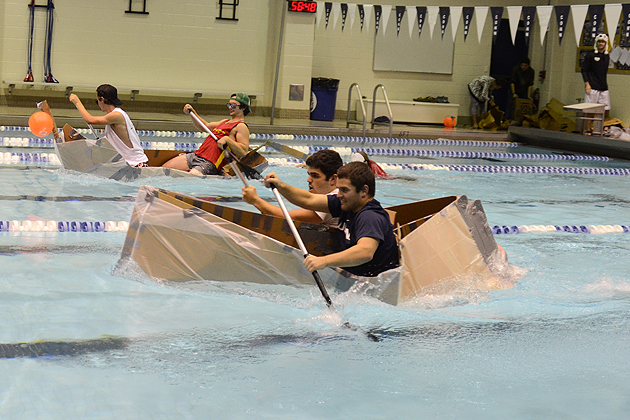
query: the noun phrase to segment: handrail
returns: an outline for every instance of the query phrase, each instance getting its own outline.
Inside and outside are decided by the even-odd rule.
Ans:
[[[355,82],[350,85],[348,93],[347,119],[347,123],[346,127],[349,128],[350,124],[362,124],[363,127],[362,131],[362,135],[365,136],[366,134],[367,114],[363,100],[363,97],[360,90],[359,84]],[[361,107],[363,118],[362,123],[358,119],[353,121],[350,120],[351,110],[351,102],[352,88],[355,86],[359,97],[359,100]]]
[[[385,125],[388,123],[378,123],[374,121],[375,117],[376,101],[376,97],[377,91],[379,87],[382,89],[384,97],[388,112],[389,124],[388,122],[389,128],[389,137],[392,138],[393,124],[393,117],[388,97],[384,85],[379,84],[375,86],[373,94],[372,111],[371,128],[374,128],[374,125]]]

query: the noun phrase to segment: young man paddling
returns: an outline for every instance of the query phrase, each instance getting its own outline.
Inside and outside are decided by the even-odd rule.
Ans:
[[[134,126],[126,112],[118,107],[123,104],[117,96],[117,90],[114,86],[107,84],[102,84],[97,89],[97,103],[100,109],[107,114],[100,117],[91,115],[85,108],[76,94],[70,94],[69,99],[76,107],[84,120],[89,124],[105,125],[105,135],[110,144],[115,148],[130,166],[139,167],[147,166],[148,158],[145,154]]]
[[[338,152],[328,149],[324,149],[315,153],[306,160],[308,191],[314,194],[331,195],[336,195],[338,191],[336,187],[338,169],[343,166],[343,162]],[[315,224],[320,224],[336,228],[338,220],[327,212],[318,212],[306,209],[296,209],[288,212],[292,219]],[[253,205],[260,210],[262,214],[272,215],[280,218],[284,217],[280,207],[275,206],[259,197],[255,187],[251,184],[242,189],[244,201]]]
[[[215,122],[207,122],[199,117],[202,123],[218,138],[218,142],[210,134],[196,152],[183,153],[169,160],[162,166],[167,168],[176,169],[200,175],[218,175],[223,173],[222,168],[228,163],[224,158],[223,149],[227,146],[236,157],[242,157],[248,152],[250,131],[243,118],[250,113],[250,98],[244,93],[236,93],[231,95],[227,105],[229,112],[230,118]],[[198,116],[192,105],[186,104],[183,110],[186,114],[193,112]],[[194,124],[200,129],[205,130],[197,121],[193,120]]]
[[[304,265],[311,272],[327,267],[341,267],[353,274],[364,276],[375,276],[384,271],[399,266],[398,250],[391,222],[388,214],[374,197],[375,191],[375,178],[368,166],[360,162],[352,162],[341,167],[337,173],[338,194],[334,196],[313,194],[307,191],[286,184],[279,179],[275,173],[268,174],[265,178],[265,185],[269,187],[273,186],[292,203],[301,207],[315,211],[329,212],[335,217],[339,217],[340,240],[344,250],[336,253],[318,257],[310,255],[305,258]]]

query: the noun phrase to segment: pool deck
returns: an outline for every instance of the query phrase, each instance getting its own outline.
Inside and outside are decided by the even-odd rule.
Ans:
[[[297,119],[275,118],[272,126],[269,117],[252,114],[245,118],[251,132],[259,134],[293,134],[331,136],[362,136],[362,126],[354,124],[347,128],[345,119],[337,119],[333,121],[318,121],[307,119]],[[498,141],[508,141],[508,134],[506,130],[501,131],[491,130],[475,130],[469,126],[449,128],[439,125],[401,124],[393,123],[392,137],[421,138],[434,139],[441,138],[459,140]],[[144,130],[191,131],[195,129],[189,117],[183,114],[179,115],[163,113],[136,113],[130,112],[129,114],[137,130]],[[34,112],[34,108],[23,108],[14,107],[3,109],[0,115],[0,126],[27,126],[30,115]],[[75,109],[52,109],[57,126],[61,128],[66,123],[76,128],[88,128]],[[368,123],[366,133],[367,137],[389,137],[389,126],[377,125],[373,130]],[[226,118],[226,115],[205,115],[200,115],[208,121],[216,121]]]
[[[630,142],[601,136],[595,136],[555,131],[528,127],[521,127],[511,126],[508,131],[510,141],[521,143],[543,148],[560,150],[602,156],[627,160],[630,160]]]

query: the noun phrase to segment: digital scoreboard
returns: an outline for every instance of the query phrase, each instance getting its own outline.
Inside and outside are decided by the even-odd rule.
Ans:
[[[317,7],[317,3],[314,1],[310,1],[288,0],[288,11],[293,12],[316,13]]]

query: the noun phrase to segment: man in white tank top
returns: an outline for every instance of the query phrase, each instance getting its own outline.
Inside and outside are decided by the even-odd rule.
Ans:
[[[110,143],[120,154],[130,166],[140,167],[147,166],[148,158],[141,147],[139,138],[134,126],[127,113],[117,106],[123,104],[117,96],[117,90],[114,86],[107,84],[103,84],[97,88],[97,103],[102,111],[107,114],[100,117],[91,115],[85,108],[78,97],[74,94],[70,95],[69,99],[77,108],[84,120],[89,124],[105,125],[105,134],[107,139]]]

